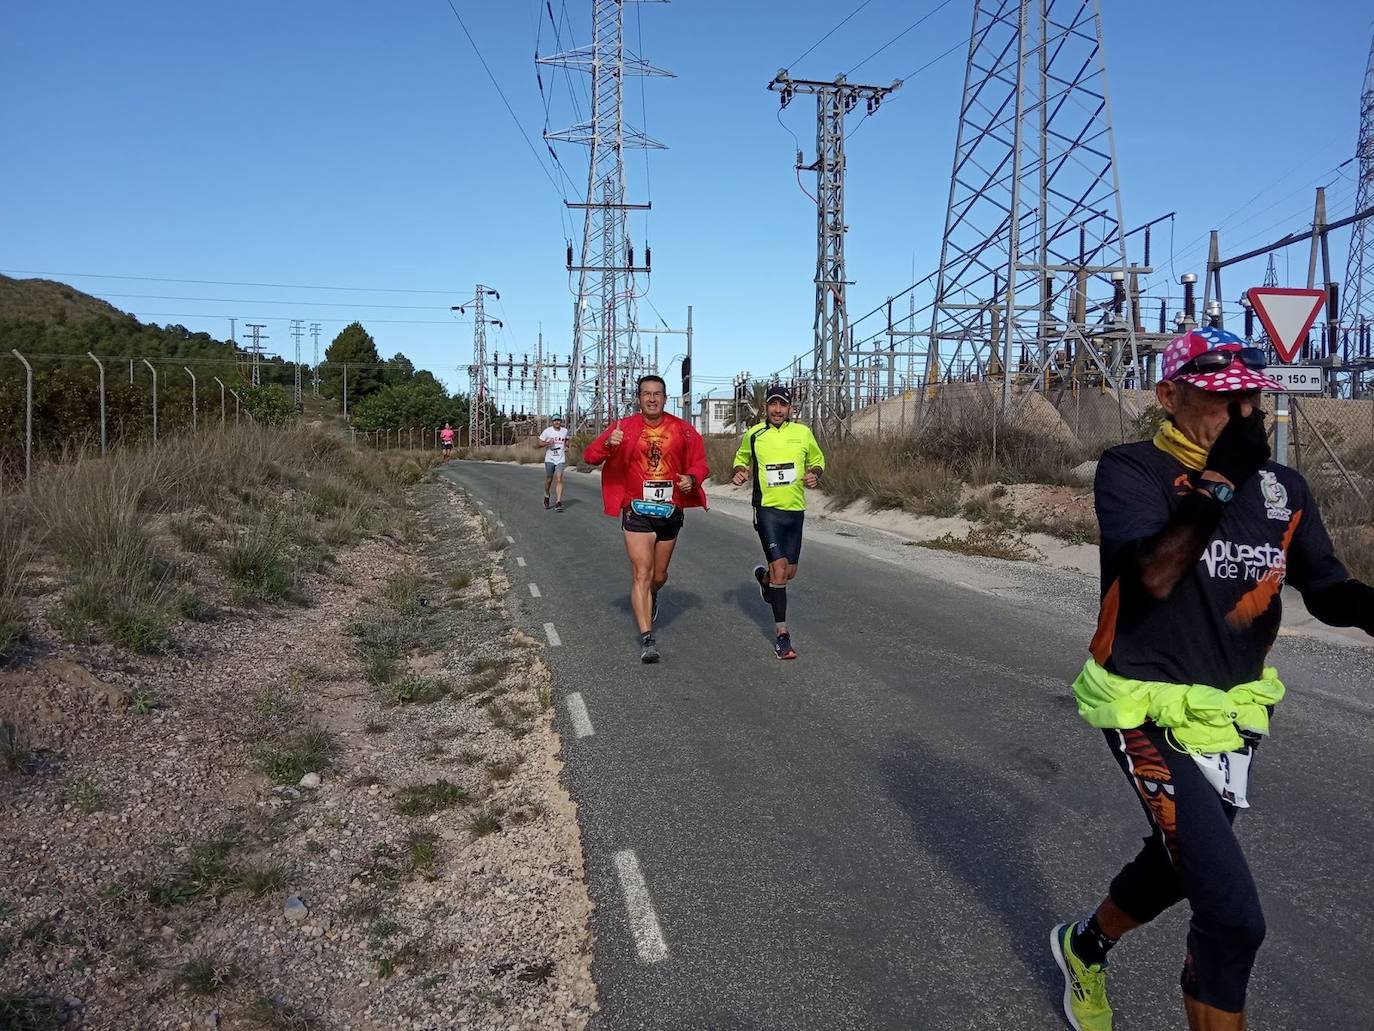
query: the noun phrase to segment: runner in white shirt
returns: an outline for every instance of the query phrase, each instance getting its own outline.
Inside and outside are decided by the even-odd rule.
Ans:
[[[562,498],[566,463],[566,446],[570,433],[563,425],[562,418],[556,416],[552,421],[552,425],[543,431],[538,439],[541,447],[546,449],[545,462],[545,479],[543,505],[546,510],[550,507],[550,487],[556,482],[556,511],[560,512],[564,511]]]

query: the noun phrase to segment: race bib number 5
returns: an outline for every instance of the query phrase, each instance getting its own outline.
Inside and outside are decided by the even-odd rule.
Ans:
[[[672,480],[646,480],[643,485],[642,500],[649,502],[663,503],[672,501]]]
[[[797,478],[797,472],[795,463],[765,464],[765,483],[769,486],[784,486],[794,484]]]

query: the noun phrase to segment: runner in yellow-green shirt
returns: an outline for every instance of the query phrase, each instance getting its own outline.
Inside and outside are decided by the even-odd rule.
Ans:
[[[791,421],[791,396],[789,388],[776,383],[767,389],[765,420],[747,431],[734,458],[733,484],[744,485],[753,471],[754,524],[768,564],[755,566],[754,574],[764,600],[770,604],[774,615],[776,635],[774,648],[777,659],[786,660],[796,658],[786,621],[787,585],[796,575],[800,556],[806,503],[805,488],[816,488],[825,467],[825,458],[810,428]]]

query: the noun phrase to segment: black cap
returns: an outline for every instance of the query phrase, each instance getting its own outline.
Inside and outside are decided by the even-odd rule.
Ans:
[[[781,384],[772,384],[767,388],[767,392],[765,398],[765,403],[770,402],[775,399],[781,400],[789,405],[792,403],[791,392],[789,388]]]

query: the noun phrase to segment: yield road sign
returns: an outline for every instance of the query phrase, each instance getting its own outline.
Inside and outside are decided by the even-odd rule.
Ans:
[[[1296,355],[1302,341],[1311,327],[1326,297],[1326,290],[1270,287],[1257,287],[1247,290],[1247,296],[1260,319],[1272,344],[1283,362],[1290,363]]]

